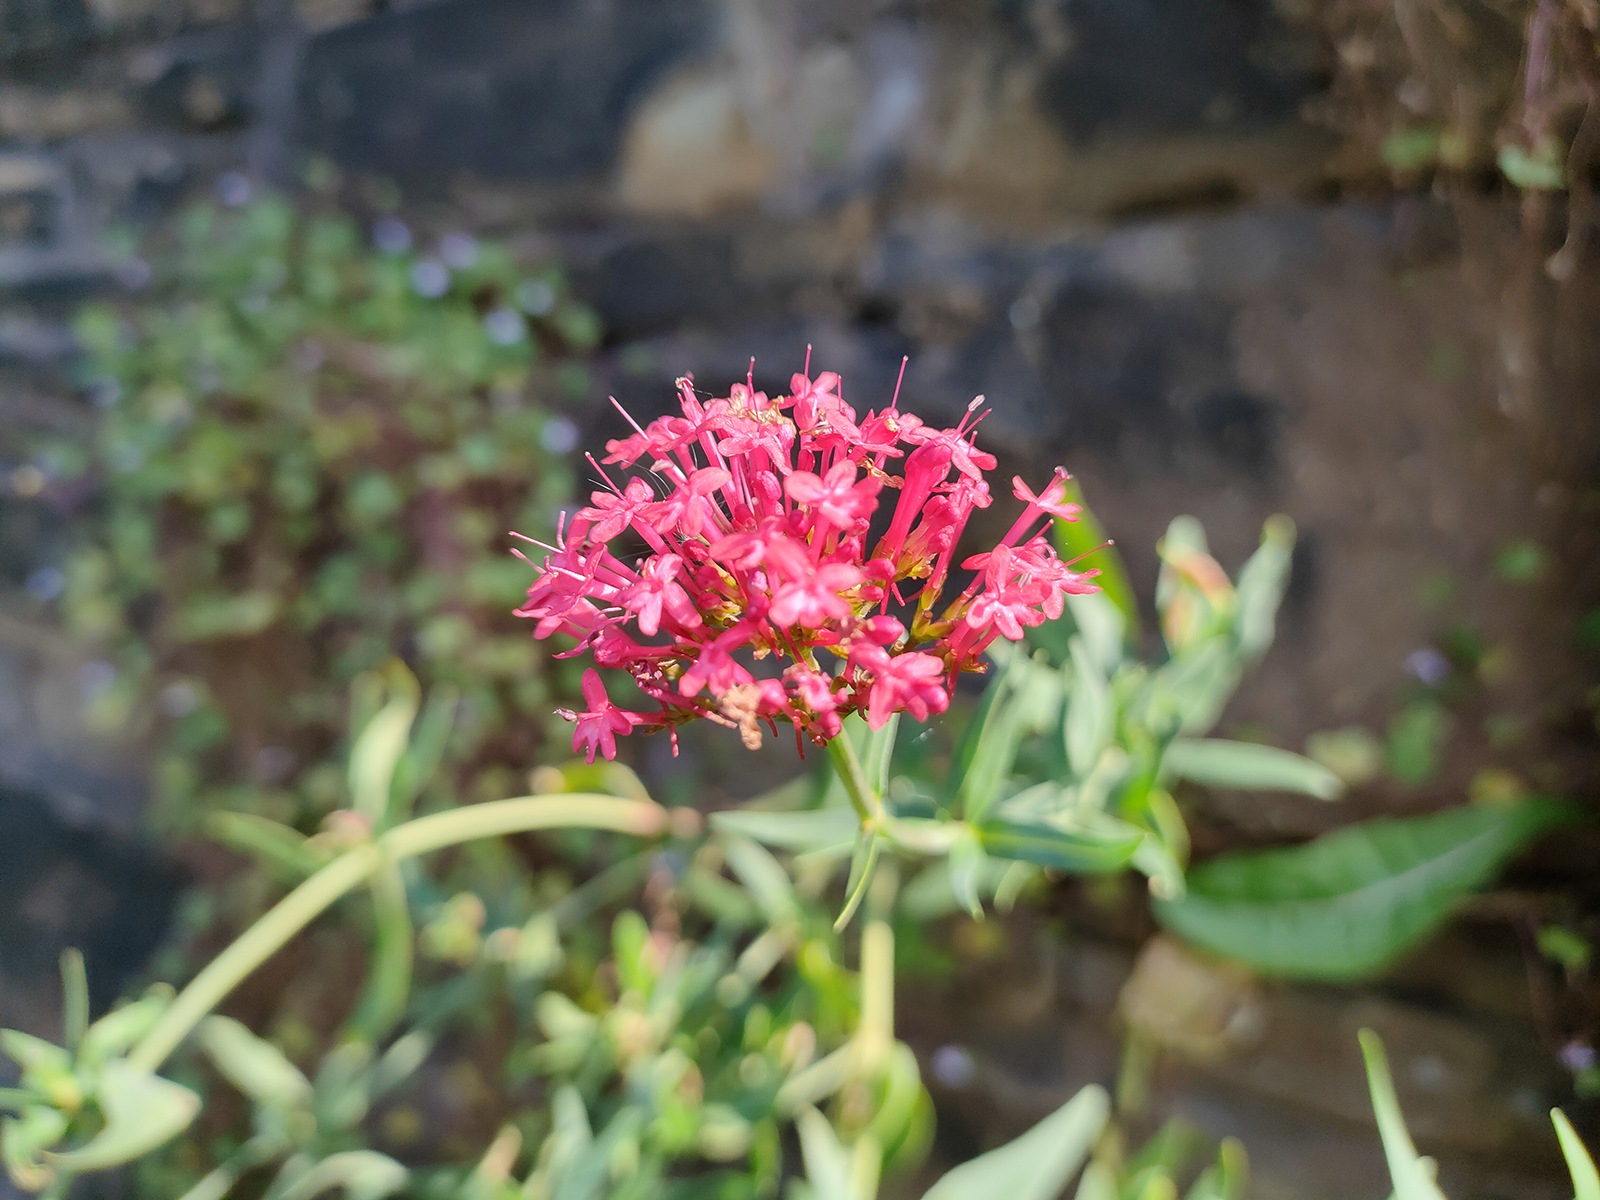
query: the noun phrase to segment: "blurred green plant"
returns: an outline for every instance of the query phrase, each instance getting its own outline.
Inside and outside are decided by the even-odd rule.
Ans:
[[[436,777],[443,796],[505,794],[503,771],[479,782],[469,768],[491,761],[529,761],[551,697],[539,653],[509,613],[523,595],[530,572],[507,552],[506,529],[547,527],[574,484],[567,460],[577,432],[552,404],[585,392],[584,358],[600,337],[594,313],[573,300],[558,266],[520,264],[506,247],[454,234],[435,256],[395,249],[412,235],[392,217],[374,249],[353,219],[334,211],[308,213],[270,195],[236,211],[201,203],[178,218],[174,245],[153,246],[154,277],[142,294],[86,307],[77,318],[83,385],[103,413],[90,451],[58,445],[46,456],[62,474],[87,473],[100,489],[86,538],[66,566],[62,612],[70,629],[102,654],[112,670],[87,702],[91,728],[132,732],[158,720],[165,751],[155,775],[158,823],[187,830],[212,807],[250,810],[308,828],[333,806],[338,782],[324,764],[343,730],[349,681],[398,652],[415,662],[428,684],[450,684],[460,694],[454,724],[434,730],[450,769]]]

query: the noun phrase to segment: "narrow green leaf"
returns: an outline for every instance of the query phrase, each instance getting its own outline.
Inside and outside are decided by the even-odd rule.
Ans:
[[[850,873],[847,883],[846,904],[834,923],[835,932],[846,928],[863,901],[874,874],[880,853],[882,839],[875,833],[864,832],[852,856]]]
[[[807,1178],[816,1200],[859,1200],[852,1185],[850,1157],[827,1120],[815,1108],[807,1106],[796,1115],[795,1121]]]
[[[80,1044],[77,1060],[80,1069],[91,1070],[110,1058],[121,1055],[148,1033],[170,1006],[173,996],[170,985],[153,985],[145,995],[114,1010],[93,1023],[86,1032]]]
[[[1110,1098],[1102,1088],[1092,1085],[1082,1090],[1068,1103],[1011,1142],[958,1166],[940,1178],[923,1197],[927,1200],[1054,1200],[1083,1164],[1090,1149],[1104,1127],[1110,1113]]]
[[[1109,1166],[1102,1162],[1093,1161],[1085,1168],[1074,1196],[1074,1200],[1118,1200],[1118,1188],[1115,1174]]]
[[[310,1081],[275,1045],[257,1036],[241,1023],[231,1018],[215,1015],[205,1018],[197,1030],[196,1039],[221,1075],[253,1101],[286,1108],[299,1107],[309,1102],[312,1092]]]
[[[1218,1152],[1216,1163],[1206,1168],[1185,1195],[1185,1200],[1244,1200],[1249,1180],[1248,1157],[1242,1143],[1231,1137],[1223,1140]]]
[[[983,850],[994,857],[1028,862],[1069,873],[1101,874],[1120,870],[1128,864],[1147,835],[1143,830],[1112,817],[1101,817],[1093,825],[1085,824],[1070,830],[1047,824],[991,820],[974,829]]]
[[[337,1152],[321,1160],[277,1194],[275,1200],[309,1200],[333,1189],[342,1187],[345,1200],[382,1200],[403,1190],[410,1175],[404,1166],[380,1152],[364,1149]]]
[[[1464,807],[1417,818],[1376,820],[1329,834],[1301,847],[1221,856],[1189,872],[1187,896],[1153,906],[1159,922],[1198,947],[1244,961],[1265,974],[1309,979],[1354,980],[1377,972],[1447,919],[1454,900],[1489,881],[1508,858],[1545,832],[1574,818],[1571,807],[1543,799],[1504,805]]]
[[[369,884],[374,906],[374,930],[373,947],[366,980],[360,997],[346,1025],[346,1035],[374,1043],[381,1041],[394,1027],[403,1015],[409,998],[414,960],[414,933],[405,881],[399,865],[390,861],[374,872]]]
[[[401,819],[410,814],[412,804],[431,780],[443,758],[454,723],[460,695],[458,689],[448,686],[440,686],[432,689],[416,722],[409,742],[396,765],[391,790],[395,819]]]
[[[1363,1028],[1358,1034],[1369,1083],[1373,1107],[1394,1188],[1394,1200],[1446,1200],[1417,1153],[1404,1122],[1381,1041],[1373,1031]]]
[[[1276,747],[1219,739],[1199,739],[1177,738],[1168,745],[1163,758],[1163,767],[1179,777],[1209,787],[1254,789],[1298,792],[1326,800],[1336,799],[1343,792],[1343,784],[1333,772],[1312,760]]]
[[[94,1096],[105,1119],[105,1126],[81,1149],[62,1154],[47,1154],[49,1161],[65,1171],[76,1172],[105,1169],[140,1158],[177,1136],[190,1125],[201,1109],[200,1097],[185,1087],[138,1069],[120,1058],[107,1062],[100,1072]]]
[[[1131,640],[1138,641],[1139,619],[1137,604],[1123,561],[1099,522],[1085,504],[1080,486],[1074,478],[1067,480],[1066,501],[1080,505],[1081,510],[1075,522],[1057,518],[1054,524],[1056,547],[1063,561],[1080,560],[1075,570],[1097,569],[1096,579],[1102,594],[1120,612]]]
[[[1563,1155],[1573,1181],[1574,1191],[1574,1200],[1600,1200],[1600,1175],[1592,1158],[1563,1112],[1558,1108],[1553,1108],[1551,1114]]]
[[[853,842],[860,832],[860,820],[852,806],[841,806],[795,812],[776,812],[736,809],[712,813],[709,818],[713,829],[724,833],[737,834],[769,846],[792,851],[810,851]]]
[[[67,947],[60,954],[60,971],[63,987],[63,1010],[64,1046],[69,1052],[76,1049],[87,1030],[89,1014],[88,984],[83,956],[77,948]]]
[[[1237,605],[1234,618],[1235,638],[1241,658],[1247,662],[1255,661],[1268,649],[1275,637],[1275,619],[1288,584],[1296,535],[1295,523],[1286,516],[1278,515],[1268,519],[1263,528],[1260,546],[1240,571],[1236,588]]]
[[[307,847],[308,838],[292,828],[255,813],[220,810],[208,813],[204,820],[204,828],[211,837],[237,851],[252,856],[274,868],[290,879],[299,881],[310,875],[326,863]]]
[[[982,919],[983,913],[980,892],[980,884],[986,864],[987,856],[979,839],[971,830],[964,830],[952,844],[948,856],[949,881],[954,895],[964,910],[975,919]]]
[[[1002,674],[991,687],[996,696],[976,724],[975,744],[963,775],[951,774],[961,816],[970,821],[978,821],[996,800],[1012,771],[1022,741],[1030,733],[1050,726],[1059,715],[1062,683],[1060,673],[1036,663],[1016,651]]]
[[[1111,738],[1115,716],[1105,675],[1100,664],[1092,659],[1083,638],[1079,634],[1069,644],[1073,673],[1068,695],[1064,731],[1068,762],[1075,777],[1082,779],[1090,773]]]
[[[886,794],[891,760],[901,714],[896,713],[879,729],[873,730],[868,727],[859,748],[859,756],[866,779],[880,797]]]
[[[353,809],[371,820],[374,828],[383,828],[389,815],[391,789],[396,767],[406,747],[412,724],[416,717],[419,700],[416,681],[403,667],[391,672],[391,698],[361,730],[350,753],[349,766],[349,784]]]
[[[728,837],[722,849],[729,867],[755,900],[770,925],[786,924],[797,919],[798,909],[793,886],[788,874],[769,852],[752,840],[740,837]]]

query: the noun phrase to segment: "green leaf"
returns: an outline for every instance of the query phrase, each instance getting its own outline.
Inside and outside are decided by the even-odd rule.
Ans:
[[[1240,655],[1245,661],[1253,661],[1265,653],[1275,637],[1275,618],[1288,584],[1296,535],[1294,523],[1285,515],[1270,517],[1264,524],[1260,546],[1239,572],[1236,589],[1235,635]]]
[[[1563,1112],[1557,1107],[1550,1111],[1563,1155],[1573,1181],[1574,1191],[1574,1200],[1600,1200],[1600,1175],[1591,1157]]]
[[[895,713],[880,729],[874,730],[868,727],[859,747],[859,756],[866,780],[880,797],[886,794],[891,760],[901,714]]]
[[[816,1200],[859,1200],[852,1182],[850,1157],[827,1120],[814,1107],[806,1106],[795,1117],[807,1179]]]
[[[1058,555],[1065,561],[1079,560],[1076,570],[1096,569],[1099,573],[1096,577],[1101,593],[1121,615],[1123,624],[1133,640],[1137,641],[1140,622],[1136,600],[1128,579],[1124,563],[1099,522],[1085,504],[1081,488],[1075,479],[1067,478],[1065,499],[1080,506],[1081,510],[1075,522],[1058,518],[1053,525]],[[1079,616],[1075,604],[1073,617]],[[1118,631],[1119,642],[1123,632],[1120,627]],[[1077,597],[1068,597],[1069,604]]]
[[[94,1095],[106,1124],[83,1148],[67,1153],[46,1155],[59,1168],[73,1172],[106,1169],[144,1156],[177,1136],[191,1124],[201,1109],[201,1098],[187,1088],[134,1067],[123,1059],[112,1059],[101,1070]]]
[[[280,609],[280,598],[272,591],[258,590],[233,596],[199,595],[191,597],[175,615],[168,631],[168,636],[177,643],[247,637],[260,632],[270,626],[277,617]]]
[[[376,1044],[389,1034],[403,1015],[409,998],[414,961],[414,931],[404,877],[398,865],[391,861],[383,864],[372,876],[369,886],[374,905],[374,926],[373,946],[366,982],[356,1006],[347,1023],[345,1034]]]
[[[948,857],[948,872],[951,889],[963,909],[974,919],[981,919],[983,914],[980,887],[986,864],[987,855],[977,835],[970,830],[963,830],[951,845]]]
[[[1394,1200],[1446,1200],[1414,1146],[1404,1122],[1381,1041],[1370,1029],[1361,1029],[1358,1034],[1369,1083],[1373,1107],[1394,1188]]]
[[[19,1116],[0,1118],[0,1157],[10,1178],[23,1190],[29,1192],[43,1191],[54,1179],[54,1172],[40,1162],[40,1155],[66,1135],[69,1123],[67,1116],[52,1106],[36,1105],[25,1108]]]
[[[345,1200],[382,1200],[403,1190],[409,1178],[407,1168],[380,1152],[362,1149],[335,1153],[321,1160],[276,1194],[275,1200],[309,1200],[335,1188],[343,1188]]]
[[[432,688],[412,731],[410,741],[396,765],[391,789],[396,819],[409,815],[413,803],[432,778],[442,761],[454,723],[460,695],[459,690],[448,685]]]
[[[241,1092],[255,1102],[286,1108],[300,1107],[309,1102],[312,1092],[310,1081],[275,1045],[257,1036],[241,1023],[225,1016],[213,1015],[205,1019],[197,1029],[196,1038],[221,1075]]]
[[[793,885],[788,874],[773,856],[754,841],[740,837],[729,837],[722,847],[728,866],[756,901],[768,923],[772,925],[789,924],[797,919],[799,911]]]
[[[1073,670],[1064,725],[1064,733],[1068,762],[1074,775],[1080,779],[1088,775],[1098,760],[1102,750],[1110,741],[1115,721],[1109,688],[1101,664],[1092,659],[1083,637],[1079,635],[1072,638],[1069,647]]]
[[[88,984],[83,956],[76,948],[68,947],[61,952],[59,963],[63,987],[63,1010],[64,1044],[69,1051],[76,1049],[87,1030],[89,1010]]]
[[[353,809],[367,817],[375,829],[382,829],[389,815],[391,790],[397,765],[406,748],[412,724],[418,711],[419,692],[416,680],[402,664],[393,660],[389,666],[390,699],[361,730],[350,752],[349,783]]]
[[[112,1057],[121,1055],[148,1033],[170,1006],[173,994],[169,985],[153,985],[145,995],[114,1010],[93,1023],[85,1033],[78,1050],[77,1063],[80,1070],[91,1070]]]
[[[1209,787],[1256,789],[1298,792],[1326,800],[1336,799],[1343,792],[1343,783],[1334,773],[1318,763],[1288,751],[1269,746],[1218,739],[1192,739],[1178,738],[1167,746],[1162,765],[1178,777]]]
[[[1413,702],[1395,716],[1389,727],[1387,753],[1390,772],[1397,781],[1415,786],[1426,783],[1436,774],[1439,767],[1439,752],[1449,731],[1450,718],[1440,704],[1430,698]]]
[[[1566,174],[1560,156],[1560,149],[1552,140],[1543,141],[1532,154],[1520,146],[1508,145],[1501,148],[1498,155],[1498,164],[1506,179],[1518,188],[1526,190],[1560,190],[1566,186]]]
[[[863,832],[852,855],[850,873],[847,882],[845,905],[834,924],[835,931],[842,931],[849,923],[860,906],[873,877],[879,857],[883,839],[876,833]]]
[[[211,837],[233,849],[259,859],[295,881],[304,879],[326,863],[307,847],[308,839],[296,830],[256,813],[221,810],[207,813],[204,819],[204,829]]]
[[[1230,1137],[1224,1139],[1219,1148],[1216,1163],[1205,1169],[1186,1194],[1185,1200],[1244,1200],[1249,1184],[1248,1156],[1243,1145],[1238,1139]]]
[[[717,832],[740,835],[766,845],[797,852],[815,850],[852,843],[860,832],[860,819],[849,805],[795,812],[772,812],[747,809],[737,809],[711,813],[709,821]]]
[[[1489,881],[1507,859],[1543,833],[1574,818],[1570,807],[1542,799],[1506,805],[1465,807],[1417,818],[1376,820],[1329,834],[1300,847],[1222,856],[1190,871],[1184,899],[1156,903],[1154,913],[1163,925],[1198,947],[1243,961],[1265,974],[1309,979],[1352,980],[1373,975],[1447,919],[1454,900]]]
[[[959,1166],[942,1176],[924,1196],[922,1200],[1054,1200],[1081,1166],[1111,1113],[1109,1097],[1102,1088],[1092,1085],[1083,1089],[1068,1103],[1011,1142]]]
[[[997,819],[986,822],[974,829],[982,848],[993,857],[1029,862],[1065,872],[1097,874],[1117,871],[1127,865],[1147,835],[1143,830],[1114,818],[1096,814],[1092,824],[1087,821],[1070,830],[1043,823],[1024,823]]]
[[[1050,726],[1059,714],[1062,680],[1059,672],[1035,663],[1019,651],[1014,653],[1000,677],[992,684],[980,712],[969,727],[950,779],[961,815],[969,821],[978,821],[998,797],[1002,787],[1010,776],[1022,741],[1028,734]]]

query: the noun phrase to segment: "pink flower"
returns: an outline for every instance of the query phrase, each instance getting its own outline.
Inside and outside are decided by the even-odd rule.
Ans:
[[[562,709],[560,715],[576,724],[573,743],[574,751],[585,750],[587,762],[593,763],[598,748],[608,760],[616,757],[615,736],[630,732],[635,726],[647,722],[642,715],[621,709],[610,701],[597,671],[590,667],[583,677],[582,690],[589,709],[581,714]]]
[[[1095,589],[1089,577],[1057,559],[1046,533],[1052,520],[1073,518],[1063,471],[1037,496],[1016,479],[1013,492],[1026,507],[999,546],[965,561],[977,578],[953,601],[942,596],[969,514],[992,503],[984,474],[996,461],[975,446],[978,400],[954,429],[934,428],[892,405],[861,420],[843,399],[838,375],[794,376],[789,396],[768,397],[746,382],[720,398],[700,399],[688,379],[678,381],[681,415],[664,416],[607,445],[606,463],[629,469],[647,459],[655,481],[636,475],[595,494],[547,556],[519,614],[535,621],[535,637],[565,634],[601,665],[624,669],[661,710],[649,717],[612,706],[593,670],[583,680],[589,712],[567,715],[577,724],[574,745],[612,757],[617,736],[641,725],[671,727],[700,717],[735,726],[749,745],[781,718],[818,743],[839,735],[845,715],[860,713],[877,729],[898,711],[920,720],[945,709],[957,674],[984,670],[983,653],[995,637],[1021,638],[1027,628],[1061,615],[1065,595]],[[607,544],[630,529],[649,550],[636,564],[617,559]],[[887,490],[897,493],[884,537],[869,545],[869,526]],[[818,668],[836,655],[846,661],[837,677]],[[898,479],[885,471],[901,461]]]

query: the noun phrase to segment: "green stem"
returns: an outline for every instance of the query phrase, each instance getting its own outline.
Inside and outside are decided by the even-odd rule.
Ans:
[[[842,732],[828,742],[828,749],[834,765],[864,828],[870,830],[879,823],[884,815],[879,797],[866,779],[865,772],[848,733]]]
[[[641,836],[659,835],[667,826],[667,811],[654,803],[583,793],[525,797],[469,806],[413,820],[390,831],[379,840],[355,847],[304,881],[195,976],[127,1058],[131,1065],[152,1074],[202,1019],[214,1009],[231,990],[337,900],[367,880],[385,860],[394,861],[482,838],[546,828],[581,826]]]

